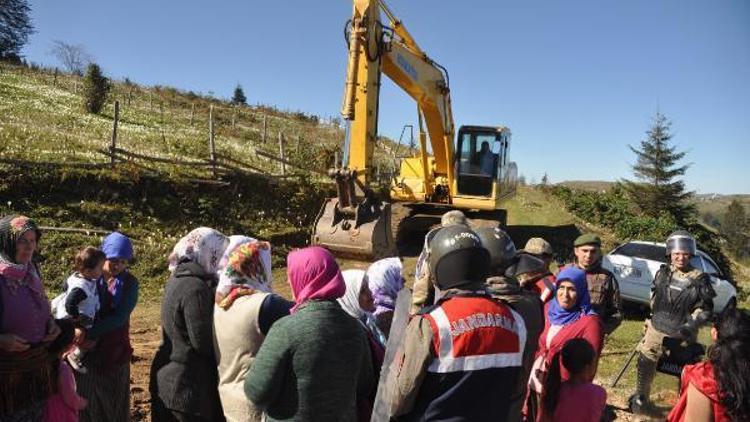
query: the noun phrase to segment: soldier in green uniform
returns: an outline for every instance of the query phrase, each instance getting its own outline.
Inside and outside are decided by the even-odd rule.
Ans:
[[[598,236],[589,233],[579,236],[574,242],[575,265],[585,271],[592,306],[603,322],[605,336],[610,334],[622,323],[623,313],[618,281],[613,274],[602,266],[601,240]]]

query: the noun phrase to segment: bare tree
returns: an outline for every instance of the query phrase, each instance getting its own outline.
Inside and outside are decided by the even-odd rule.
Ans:
[[[59,40],[54,40],[50,53],[61,62],[62,65],[70,72],[82,76],[84,71],[89,64],[93,62],[93,57],[85,51],[85,48],[82,44],[72,45]]]

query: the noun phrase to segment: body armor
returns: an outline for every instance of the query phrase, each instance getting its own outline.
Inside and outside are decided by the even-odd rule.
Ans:
[[[679,336],[681,329],[687,328],[693,331],[697,331],[699,325],[709,319],[712,313],[715,293],[710,283],[708,275],[696,269],[692,268],[685,272],[681,271],[669,266],[664,265],[656,274],[652,290],[652,323],[654,328],[670,336]],[[692,314],[697,310],[699,310],[693,318]]]

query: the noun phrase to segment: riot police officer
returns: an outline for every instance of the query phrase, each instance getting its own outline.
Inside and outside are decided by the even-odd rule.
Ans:
[[[466,226],[452,225],[438,230],[428,243],[429,253],[428,264],[439,293],[437,302],[432,306],[423,308],[409,322],[404,335],[402,363],[394,385],[395,391],[392,405],[396,421],[445,420],[475,422],[508,420],[511,409],[511,394],[515,391],[521,370],[527,332],[523,318],[509,306],[492,298],[486,288],[485,281],[490,269],[490,252],[484,248],[478,235]]]
[[[656,274],[652,284],[651,308],[652,312],[651,319],[647,321],[645,334],[638,346],[637,379],[636,390],[629,400],[629,407],[633,413],[648,413],[650,406],[649,398],[651,386],[656,370],[658,360],[664,352],[662,344],[665,336],[694,343],[699,327],[711,318],[715,293],[711,286],[709,276],[690,264],[691,258],[696,255],[696,241],[688,232],[680,230],[671,234],[666,243],[666,253],[670,264],[662,266]]]

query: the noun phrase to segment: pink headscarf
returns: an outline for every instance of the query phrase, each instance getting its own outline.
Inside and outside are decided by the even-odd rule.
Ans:
[[[295,306],[291,308],[291,313],[295,312],[299,306],[310,300],[317,299],[336,299],[344,295],[346,287],[338,265],[331,253],[321,247],[315,246],[292,251],[287,258],[287,271],[289,280],[296,302]]]

